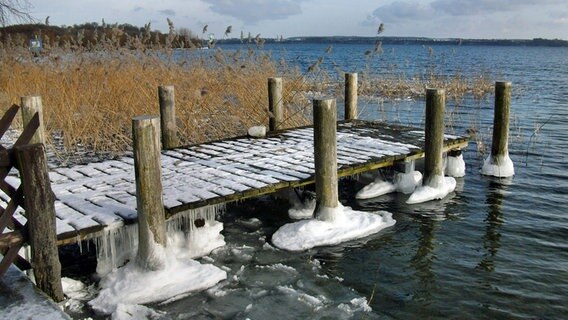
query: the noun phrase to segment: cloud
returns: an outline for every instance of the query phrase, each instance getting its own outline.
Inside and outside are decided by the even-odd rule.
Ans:
[[[176,14],[176,12],[174,10],[170,9],[165,9],[163,10],[159,10],[160,13],[167,16],[175,16]]]
[[[224,15],[230,16],[238,19],[245,23],[255,23],[264,20],[268,20],[285,19],[291,16],[301,14],[302,12],[300,4],[303,0],[218,0],[203,0],[210,5],[210,9],[214,12]]]
[[[389,4],[381,6],[374,10],[372,14],[367,17],[367,25],[371,24],[375,25],[379,22],[393,22],[409,20],[425,20],[431,18],[432,10],[430,6],[419,3],[415,3],[408,1],[396,1]]]
[[[524,8],[532,6],[539,7],[564,3],[567,0],[541,0],[537,1],[531,0],[501,0],[497,1],[493,0],[436,0],[431,3],[431,7],[438,12],[440,12],[455,16],[459,16],[487,14],[502,12],[507,12],[518,11]]]

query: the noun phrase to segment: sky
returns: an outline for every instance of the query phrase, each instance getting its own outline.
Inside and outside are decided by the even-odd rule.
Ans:
[[[125,23],[142,26],[150,21],[152,29],[167,31],[167,18],[172,20],[176,28],[187,28],[200,36],[204,26],[208,25],[208,33],[213,33],[216,38],[222,38],[227,27],[232,26],[230,37],[239,37],[242,30],[246,36],[249,32],[254,36],[259,33],[264,38],[303,36],[375,36],[380,23],[384,23],[384,36],[410,36],[444,38],[474,38],[507,39],[555,38],[568,40],[568,0],[354,0],[144,0],[30,0],[32,15],[42,23],[48,15],[50,25],[70,25],[88,22]]]

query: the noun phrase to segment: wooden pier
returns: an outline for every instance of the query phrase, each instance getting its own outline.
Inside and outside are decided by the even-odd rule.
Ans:
[[[181,211],[253,197],[292,187],[298,187],[314,183],[314,161],[313,126],[272,132],[263,138],[240,137],[162,151],[161,160],[164,205],[167,218]],[[118,159],[65,168],[53,169],[49,174],[52,188],[56,198],[56,230],[59,244],[67,244],[95,236],[106,227],[115,227],[135,222],[137,218],[134,160],[131,156]],[[354,120],[347,122],[339,122],[337,129],[337,148],[338,176],[343,177],[383,167],[392,166],[395,162],[421,158],[424,154],[424,131],[420,129],[389,125],[382,123]],[[463,148],[467,145],[467,137],[446,135],[444,141],[444,151]],[[13,177],[7,181],[14,186],[20,185],[18,179]],[[0,198],[6,199],[5,195],[0,191]]]

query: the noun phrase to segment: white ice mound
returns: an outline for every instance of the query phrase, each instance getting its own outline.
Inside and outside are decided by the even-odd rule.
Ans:
[[[285,225],[275,232],[272,238],[273,245],[281,249],[292,251],[299,251],[308,249],[319,246],[333,245],[367,236],[376,233],[385,228],[395,224],[392,214],[386,211],[368,212],[355,211],[348,207],[342,207],[340,204],[340,208],[334,209],[339,211],[335,216],[335,220],[332,222],[316,220],[317,219],[299,221]]]
[[[362,189],[355,195],[356,199],[368,199],[381,196],[393,192],[401,192],[405,194],[411,193],[415,190],[416,186],[420,184],[423,175],[418,171],[414,171],[409,173],[397,173],[395,174],[393,183],[384,181],[379,178]]]
[[[418,171],[414,171],[409,173],[397,173],[394,178],[394,183],[396,186],[396,191],[400,192],[404,194],[410,194],[415,190],[417,186],[421,184],[422,180],[422,174]]]
[[[356,199],[368,199],[381,196],[382,195],[394,192],[396,191],[396,186],[392,183],[378,179],[373,182],[367,185],[360,190],[355,196]]]
[[[454,177],[464,177],[465,175],[465,171],[466,167],[464,159],[462,154],[456,157],[450,156],[449,155],[446,159],[446,163],[445,172],[447,176]]]
[[[481,174],[489,176],[500,177],[510,177],[514,176],[514,165],[508,154],[502,156],[498,156],[496,163],[493,163],[491,155],[487,157],[481,170]]]
[[[414,191],[406,202],[408,204],[414,204],[421,203],[433,200],[438,200],[442,199],[448,195],[449,193],[453,192],[456,186],[456,182],[455,178],[451,177],[436,176],[432,178],[436,181],[430,185],[424,185],[418,188]]]
[[[176,256],[183,255],[192,258],[202,257],[211,253],[214,249],[225,246],[224,236],[220,233],[223,229],[223,223],[213,220],[209,220],[201,227],[192,228],[188,234],[181,232],[173,232],[168,238],[168,246],[172,248],[176,251]]]
[[[309,219],[313,217],[314,211],[316,206],[316,202],[315,198],[307,198],[302,202],[297,200],[293,203],[293,207],[288,210],[289,217],[294,220]]]
[[[212,265],[203,264],[191,259],[178,260],[171,250],[169,249],[165,269],[154,271],[144,271],[133,261],[104,277],[99,284],[101,290],[96,298],[88,303],[97,313],[108,314],[115,312],[119,304],[135,305],[163,301],[188,292],[204,290],[227,278],[226,272]]]

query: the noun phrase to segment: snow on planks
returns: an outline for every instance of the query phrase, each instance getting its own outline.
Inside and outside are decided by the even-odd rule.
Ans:
[[[161,156],[164,206],[168,217],[185,210],[271,193],[286,188],[314,183],[313,130],[310,126],[280,131],[261,139],[245,137],[240,137],[164,151]],[[56,197],[57,232],[60,243],[69,243],[86,238],[104,228],[113,228],[136,221],[136,194],[133,159],[129,156],[119,159],[65,168],[53,169],[49,174]],[[338,123],[338,176],[346,176],[391,165],[396,161],[423,156],[424,133],[418,129],[373,122],[352,121]],[[467,138],[445,135],[445,151],[467,146]],[[19,184],[18,180],[11,184]]]

